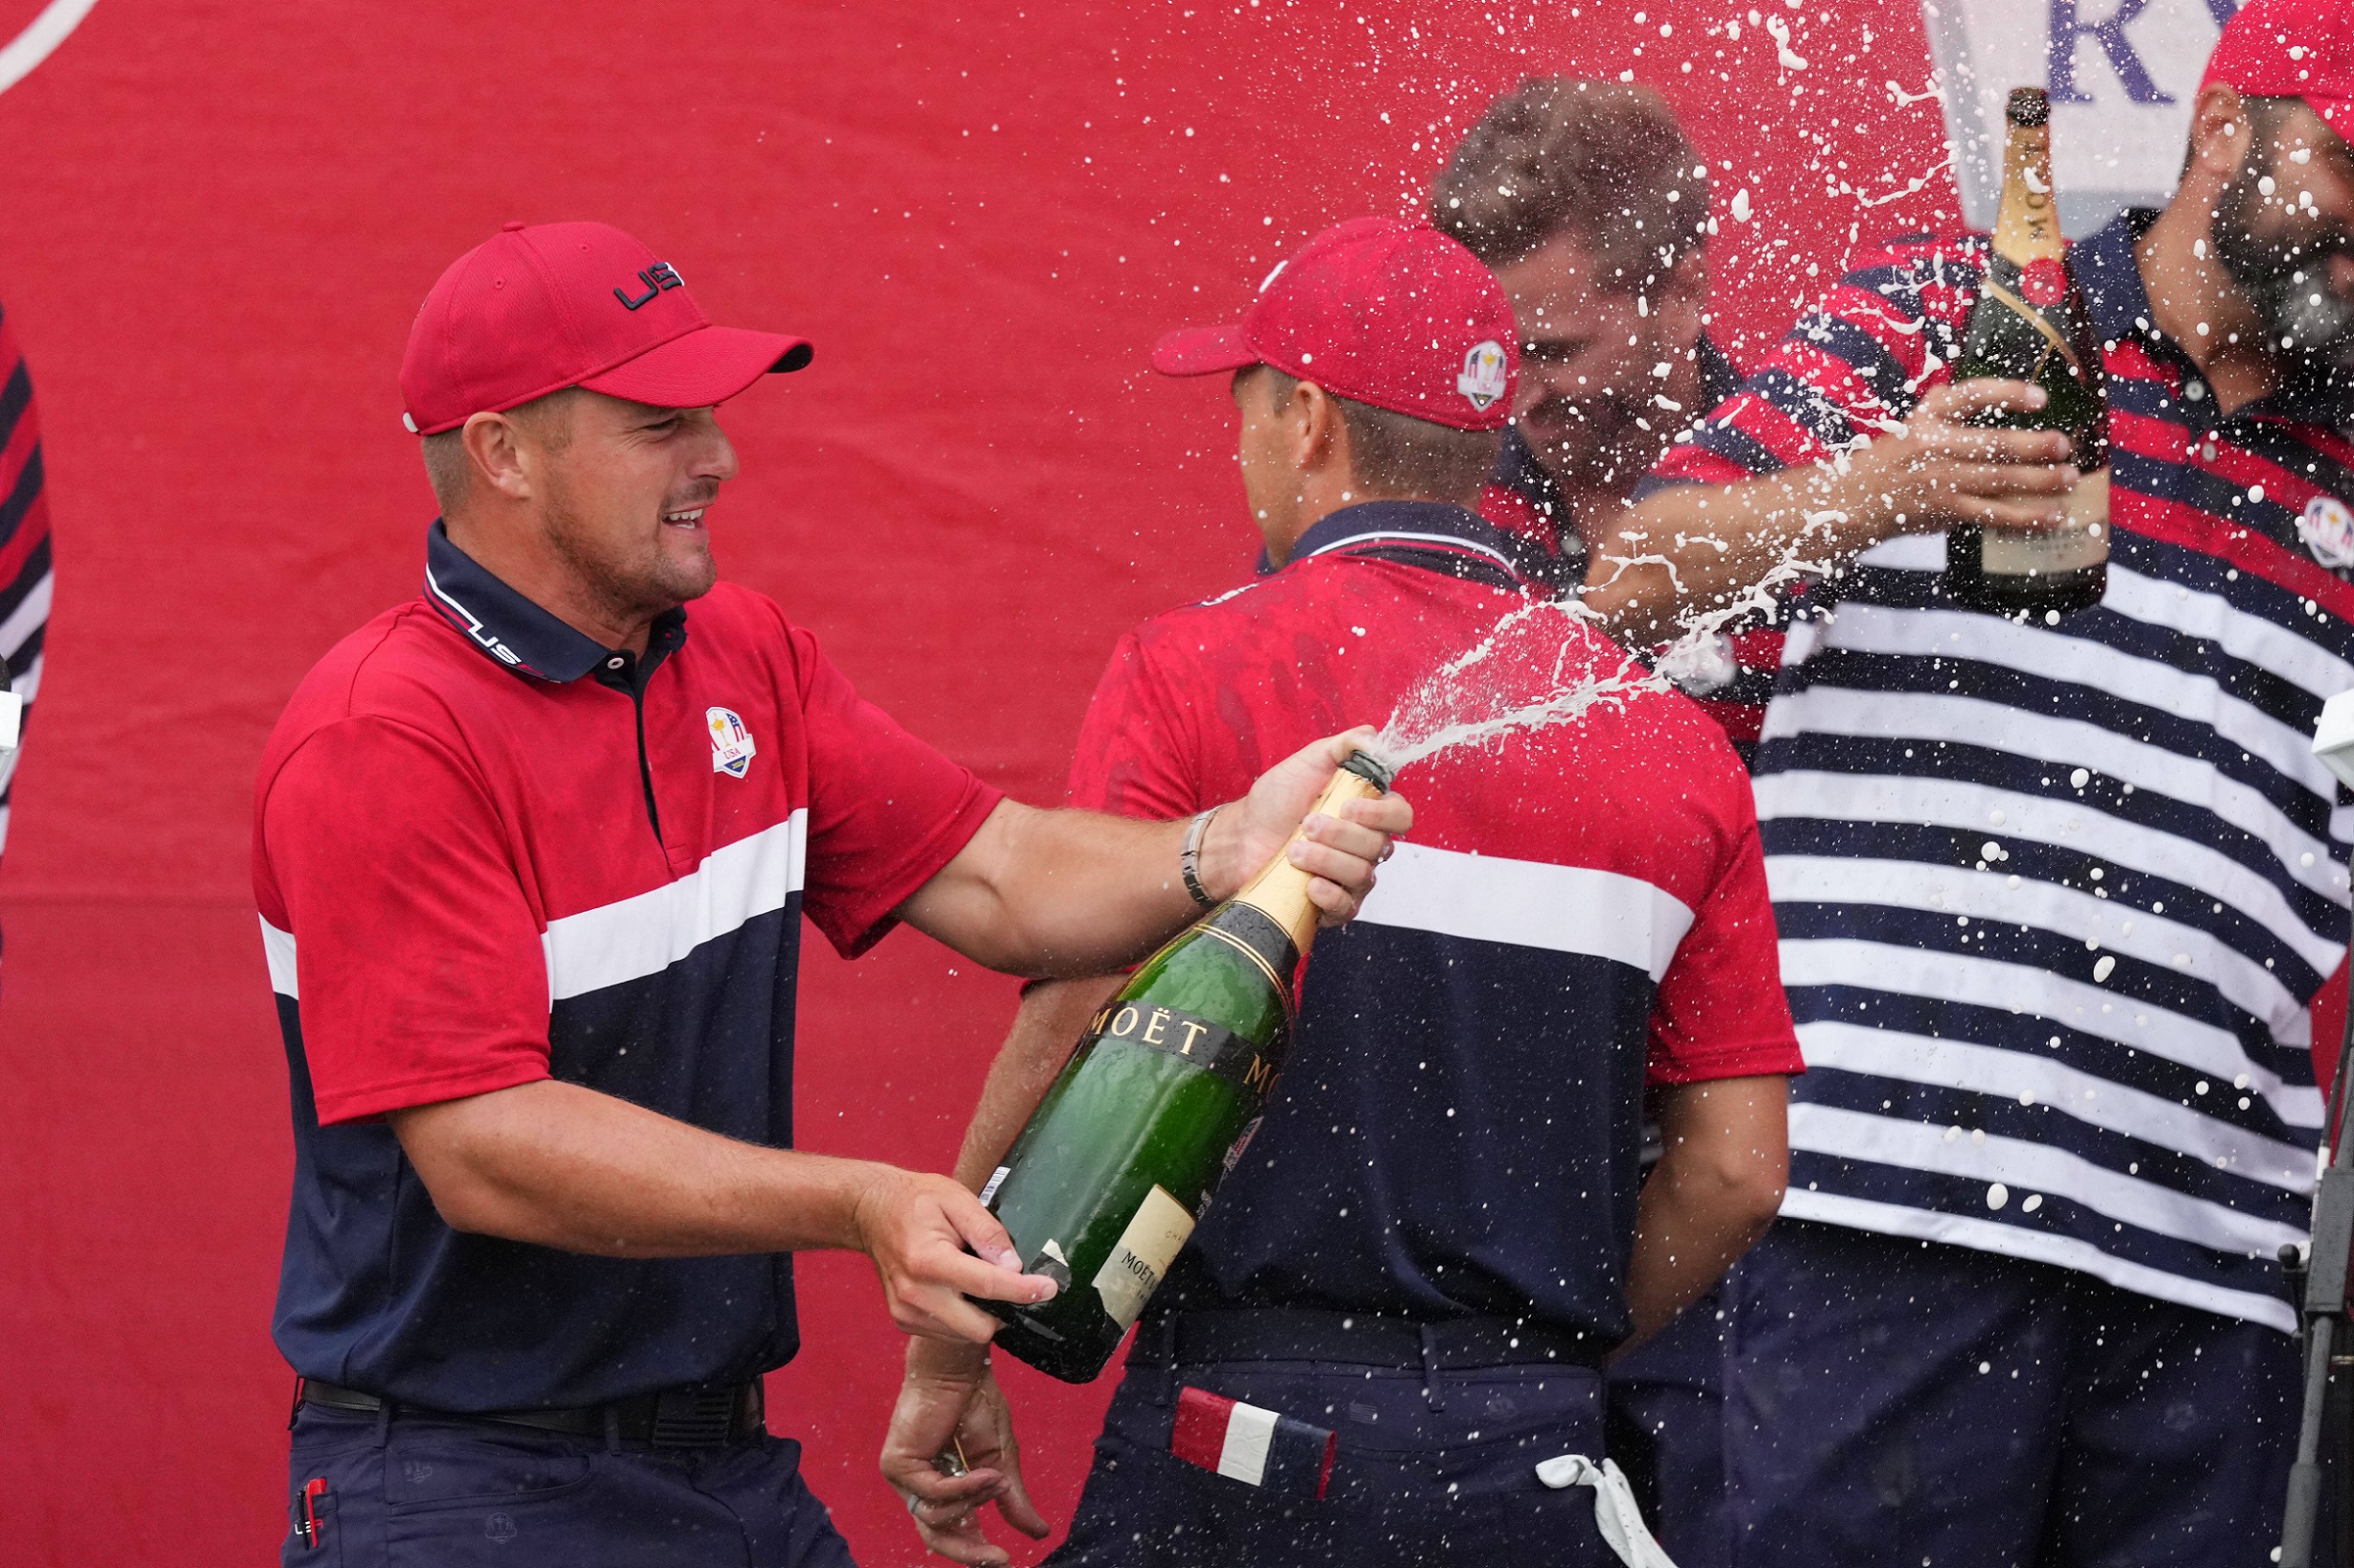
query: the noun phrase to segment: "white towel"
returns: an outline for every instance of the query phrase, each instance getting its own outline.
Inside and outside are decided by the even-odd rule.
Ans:
[[[1676,1568],[1671,1560],[1656,1542],[1644,1522],[1626,1478],[1614,1462],[1606,1458],[1599,1466],[1581,1454],[1566,1454],[1539,1463],[1535,1468],[1538,1479],[1549,1488],[1561,1489],[1581,1485],[1594,1488],[1596,1521],[1605,1542],[1629,1568]]]

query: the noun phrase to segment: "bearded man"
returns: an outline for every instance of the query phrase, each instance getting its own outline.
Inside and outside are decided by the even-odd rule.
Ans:
[[[1783,976],[1808,1065],[1790,1113],[1791,1178],[1778,1224],[1732,1277],[1725,1438],[1740,1566],[1823,1563],[2262,1564],[2277,1538],[2299,1403],[2299,1356],[2277,1257],[2304,1237],[2323,1109],[2310,1056],[2313,1001],[2345,954],[2347,812],[2307,739],[2326,698],[2354,686],[2354,7],[2341,0],[2254,0],[2226,25],[2194,103],[2184,177],[2164,210],[2126,212],[2071,252],[2106,363],[2113,549],[2099,605],[2018,620],[1963,610],[1944,590],[1946,526],[2056,524],[2075,469],[2059,432],[1981,428],[1971,416],[2040,403],[2030,385],[1948,378],[1988,259],[1983,235],[1907,235],[1869,253],[1655,474],[1623,526],[1675,566],[1633,566],[1588,588],[1587,601],[1632,633],[1747,586],[1788,553],[1842,562],[1835,609],[1795,627],[1753,767]]]

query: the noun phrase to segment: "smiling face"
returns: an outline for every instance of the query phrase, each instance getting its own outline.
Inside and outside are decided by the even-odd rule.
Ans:
[[[1523,344],[1513,412],[1519,430],[1546,468],[1567,488],[1629,492],[1693,411],[1677,416],[1654,403],[1670,385],[1653,373],[1656,366],[1684,367],[1699,336],[1706,292],[1705,266],[1692,251],[1651,295],[1601,286],[1591,250],[1566,229],[1495,271],[1510,297]]]
[[[647,619],[708,592],[717,578],[705,516],[723,481],[738,473],[738,458],[710,409],[662,409],[580,390],[526,427],[536,447],[537,523],[546,549],[575,581],[581,593],[618,624]]]

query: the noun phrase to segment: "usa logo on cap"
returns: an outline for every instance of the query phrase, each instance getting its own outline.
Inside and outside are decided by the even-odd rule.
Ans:
[[[706,723],[713,742],[713,770],[741,779],[746,775],[749,761],[756,752],[756,743],[739,715],[731,709],[715,706],[706,709]]]
[[[1507,359],[1502,346],[1494,340],[1485,340],[1475,345],[1467,352],[1462,369],[1457,379],[1457,388],[1477,411],[1483,412],[1505,395],[1510,384]]]

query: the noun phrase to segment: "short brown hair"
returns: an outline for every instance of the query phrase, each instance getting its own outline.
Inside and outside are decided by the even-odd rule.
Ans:
[[[1338,407],[1349,434],[1352,478],[1370,496],[1471,504],[1496,465],[1503,432],[1463,430],[1343,397],[1326,389]],[[1289,406],[1300,380],[1274,366],[1255,367],[1269,379],[1270,403],[1279,411]]]
[[[1564,229],[1576,235],[1598,262],[1600,285],[1622,294],[1653,285],[1705,241],[1712,189],[1707,172],[1663,97],[1644,86],[1567,77],[1532,78],[1494,104],[1465,137],[1433,184],[1431,221],[1493,268],[1514,262]]]

